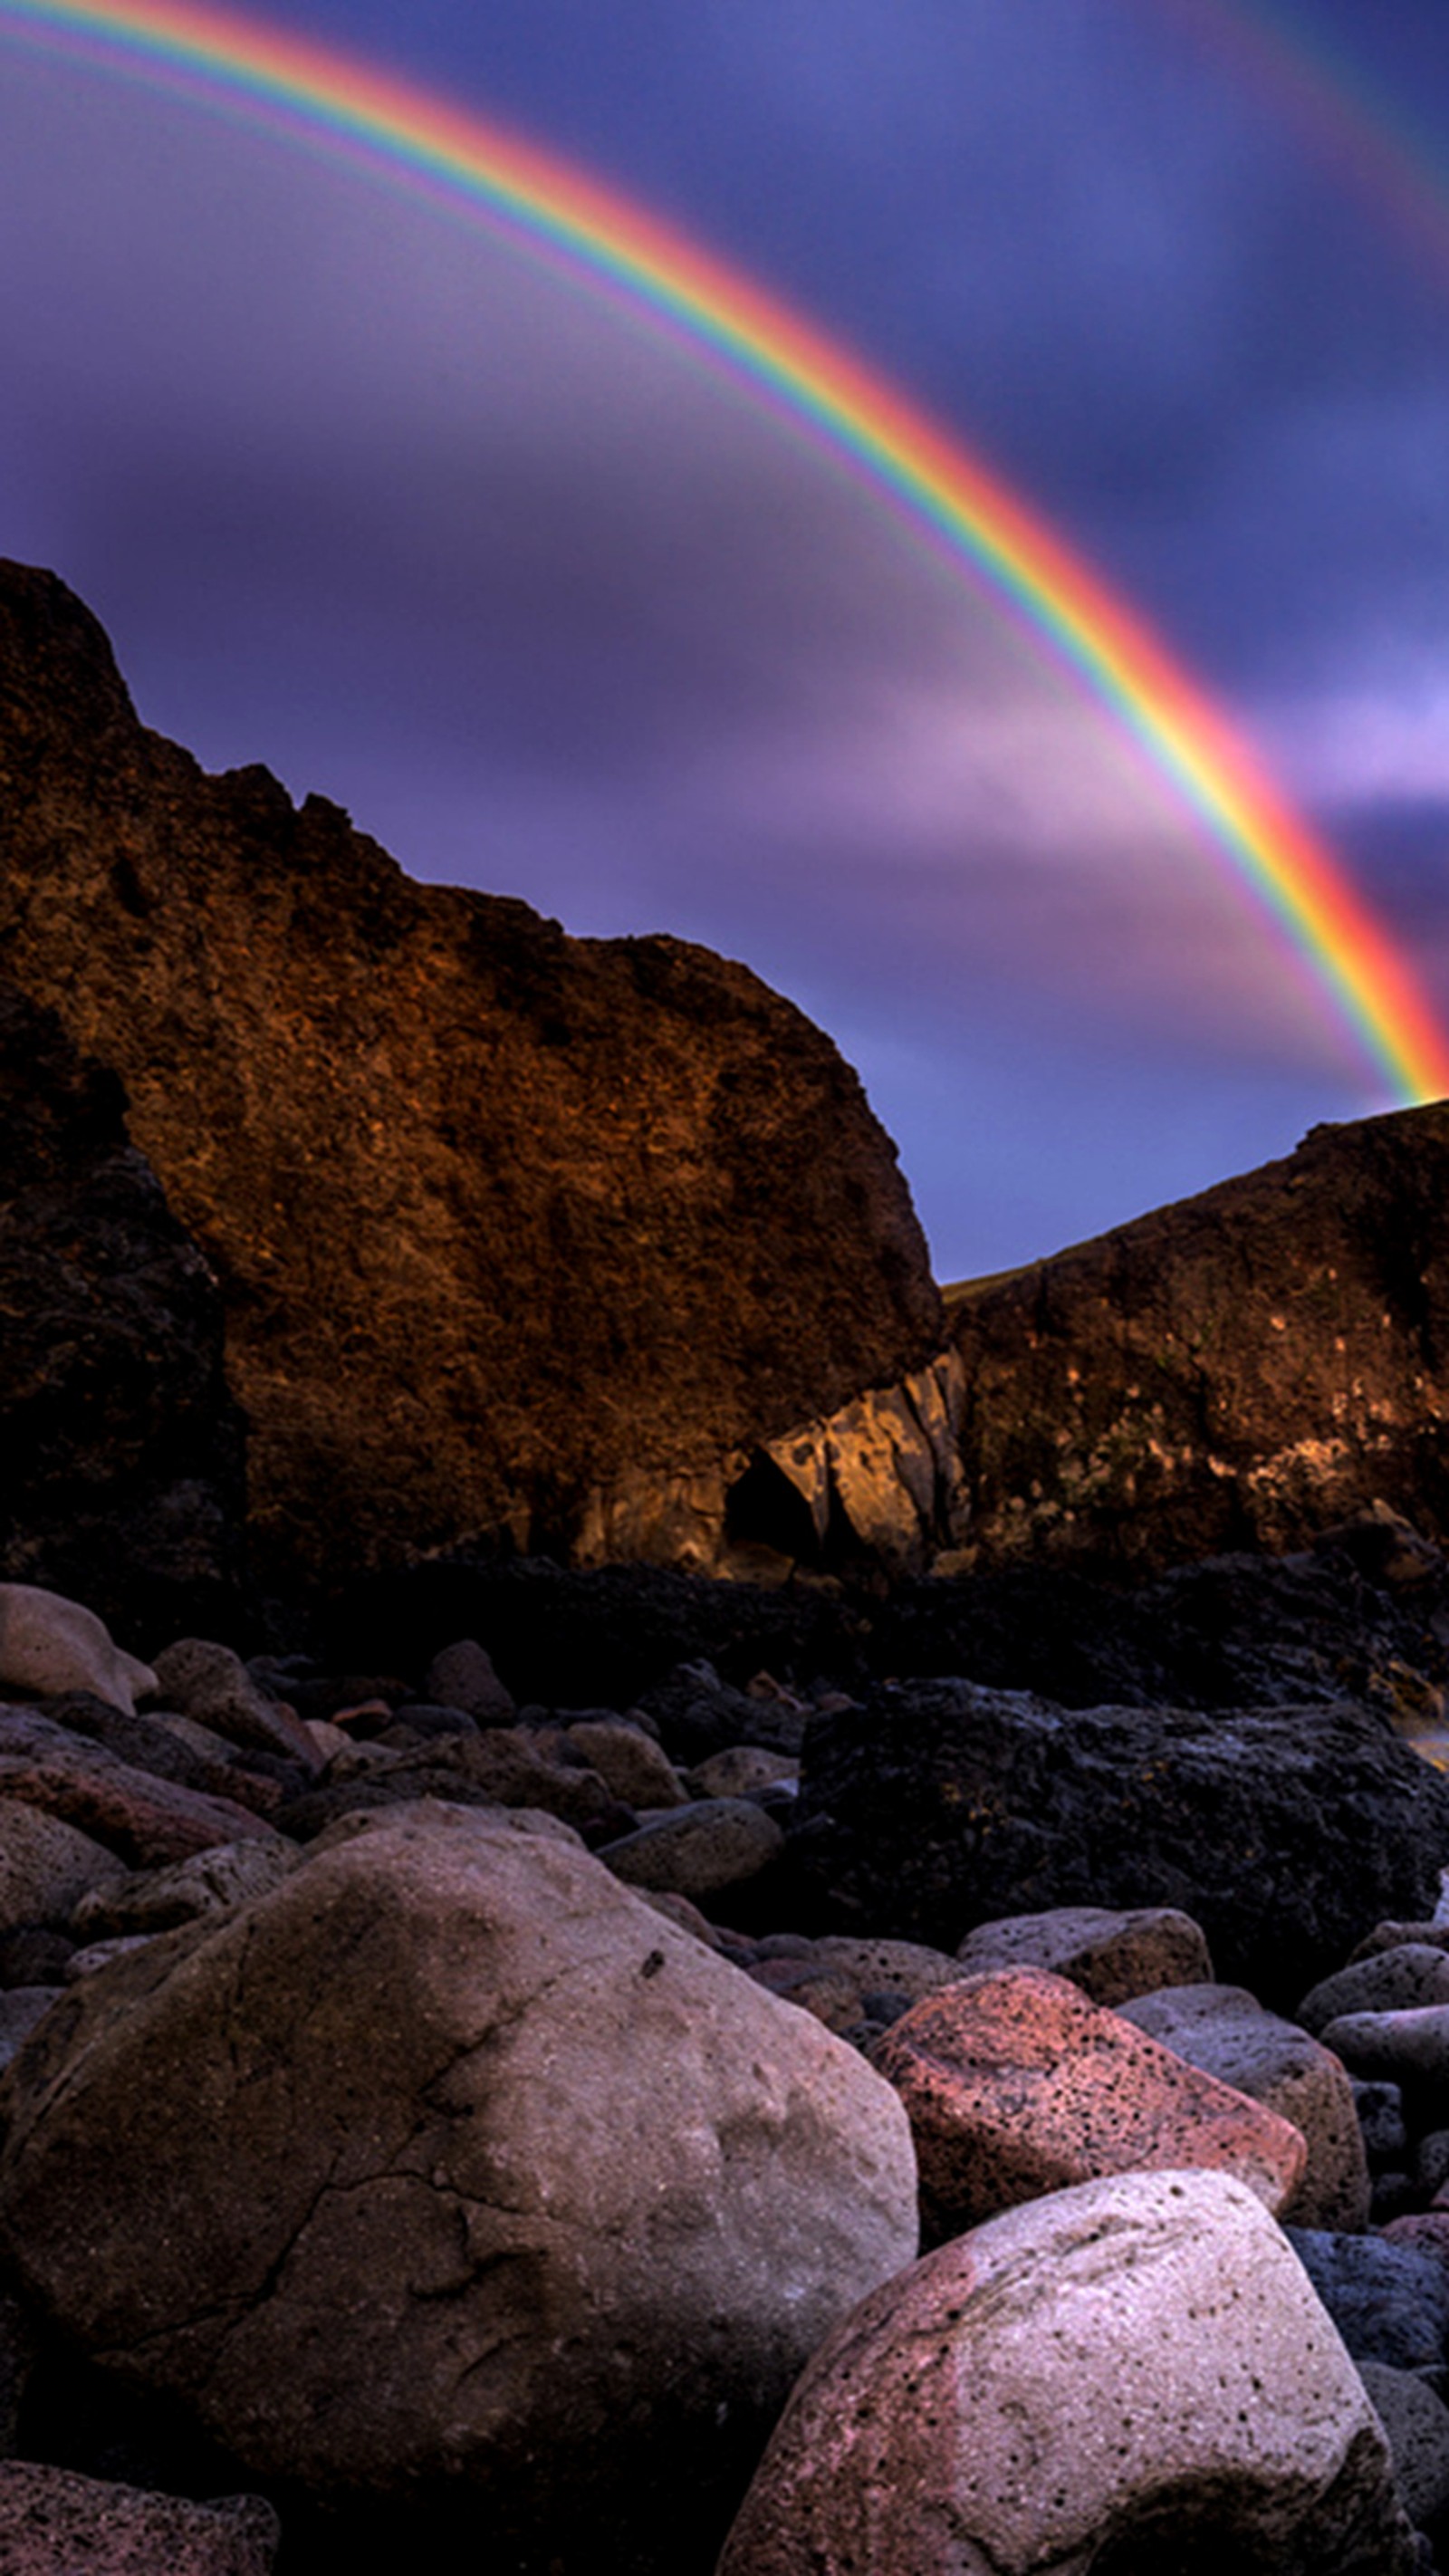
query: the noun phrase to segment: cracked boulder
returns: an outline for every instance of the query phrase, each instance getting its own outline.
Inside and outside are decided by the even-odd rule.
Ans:
[[[399,2505],[450,2534],[460,2519],[488,2564],[669,2573],[710,2559],[794,2380],[826,2332],[915,2253],[915,2167],[905,2115],[893,2091],[852,2051],[662,1919],[583,1851],[471,1810],[433,1804],[371,1817],[226,1922],[168,1932],[67,1993],[0,2085],[0,2250],[33,2302],[102,2366],[178,2400],[256,2478],[295,2480],[335,2504]]]

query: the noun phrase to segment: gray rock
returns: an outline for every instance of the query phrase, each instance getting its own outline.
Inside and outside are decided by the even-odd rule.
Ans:
[[[209,1727],[232,1745],[262,1749],[300,1763],[309,1774],[321,1770],[320,1756],[301,1722],[293,1711],[265,1695],[239,1656],[222,1644],[187,1637],[168,1646],[156,1657],[155,1686],[177,1711]]]
[[[501,1681],[486,1650],[473,1639],[463,1639],[435,1654],[425,1677],[424,1690],[428,1699],[462,1709],[481,1725],[512,1726],[516,1713],[513,1697]]]
[[[1352,2357],[1409,2370],[1443,2366],[1449,2351],[1449,2275],[1433,2255],[1383,2238],[1289,2228],[1288,2238]]]
[[[1203,1985],[1212,1981],[1212,1962],[1200,1927],[1177,1908],[1157,1907],[1114,1911],[1098,1907],[1071,1907],[999,1919],[976,1927],[959,1945],[957,1955],[963,1974],[996,1967],[1035,1966],[1066,1977],[1094,2001],[1113,2007],[1162,1987]]]
[[[219,1845],[158,1870],[126,1874],[83,1899],[72,1916],[72,1930],[89,1944],[118,1936],[155,1933],[206,1916],[226,1912],[276,1888],[303,1860],[298,1848],[279,1838]]]
[[[1366,2154],[1349,2077],[1338,2058],[1296,2025],[1264,2010],[1246,1990],[1213,1984],[1170,1986],[1119,2006],[1122,2015],[1195,2066],[1272,2109],[1299,2129],[1307,2143],[1308,2161],[1302,2180],[1280,2214],[1300,2227],[1354,2233],[1369,2223],[1370,2189]]]
[[[85,1894],[124,1877],[124,1866],[111,1851],[74,1826],[34,1806],[8,1798],[0,1799],[0,1932],[31,1924],[64,1924]]]
[[[682,1894],[698,1900],[751,1880],[780,1855],[785,1845],[780,1828],[753,1800],[715,1799],[695,1803],[644,1823],[634,1832],[601,1846],[599,1856],[617,1876],[634,1886]]]
[[[403,2497],[422,2514],[456,2504],[499,2565],[596,2564],[669,2576],[683,2520],[705,2547],[726,2521],[791,2384],[824,2332],[915,2251],[914,2166],[901,2105],[855,2054],[660,1918],[583,1851],[464,1809],[420,1809],[365,1821],[237,1918],[170,1931],[68,1994],[10,2074],[0,2178],[0,2251],[30,2298],[86,2352],[125,2357],[128,2378],[181,2399],[256,2477],[296,2479],[340,2497]]]
[[[1449,2409],[1442,2398],[1416,2374],[1367,2360],[1359,2365],[1366,2390],[1388,2438],[1397,2488],[1409,2519],[1421,2529],[1449,2508]]]
[[[1364,2011],[1338,2017],[1324,2026],[1322,2041],[1357,2075],[1386,2077],[1413,2091],[1421,2104],[1427,2102],[1449,2110],[1449,2003],[1380,2011]]]
[[[800,1765],[797,1757],[764,1746],[743,1744],[725,1748],[695,1765],[688,1775],[688,1789],[697,1798],[724,1798],[746,1796],[784,1781],[798,1783]]]
[[[622,1719],[584,1718],[569,1723],[566,1740],[602,1778],[614,1798],[632,1809],[676,1807],[687,1803],[688,1793],[675,1768],[656,1741],[640,1728]]]
[[[1403,2167],[1409,2154],[1401,2087],[1387,2080],[1350,2077],[1356,2110],[1370,2168]]]
[[[1319,1983],[1301,2000],[1293,2017],[1318,2036],[1336,2019],[1353,2014],[1402,2009],[1449,2002],[1449,1953],[1417,1942],[1381,1950],[1343,1968]]]
[[[921,2576],[925,2573],[1086,2576],[1091,2568],[1271,2570],[1282,2576],[1412,2576],[1417,2548],[1396,2496],[1388,2447],[1354,2368],[1273,2222],[1251,2193],[1225,2175],[1198,2173],[1129,2174],[1083,2185],[1009,2212],[942,2247],[870,2297],[824,2345],[797,2387],[727,2544],[718,2576]]]

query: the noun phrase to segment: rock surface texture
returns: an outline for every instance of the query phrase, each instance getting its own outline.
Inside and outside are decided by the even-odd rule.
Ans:
[[[922,1998],[874,2045],[872,2062],[902,2094],[916,2143],[924,2241],[937,2244],[1014,2205],[1113,2173],[1198,2167],[1231,2171],[1279,2214],[1300,2184],[1306,2165],[1305,2141],[1293,2124],[1133,2028],[1122,2015],[1091,2003],[1070,1981],[1039,1970],[1014,1968],[979,1974]]]
[[[0,936],[13,978],[127,1082],[133,1135],[225,1284],[227,1375],[250,1418],[253,1524],[263,1560],[332,1573],[483,1533],[676,1559],[719,1544],[726,1476],[745,1473],[754,1446],[926,1366],[943,1338],[927,1252],[890,1144],[832,1043],[744,968],[674,940],[575,941],[518,902],[416,884],[322,799],[298,810],[260,767],[215,778],[138,723],[99,625],[51,574],[0,567],[0,772],[6,781]]]
[[[1449,1784],[1377,1720],[1351,1705],[1199,1715],[1167,1709],[1064,1710],[1023,1693],[985,1690],[962,1680],[906,1684],[871,1696],[862,1706],[813,1717],[806,1734],[794,1853],[832,1930],[866,1926],[950,1950],[977,1921],[1059,1907],[1181,1907],[1204,1931],[1220,1977],[1246,1986],[1269,2005],[1289,2007],[1384,1915],[1433,1908],[1449,1838]]]
[[[1384,1496],[1434,1539],[1449,1537],[1449,1375],[1449,1251],[1442,1214],[1449,1188],[1449,1103],[1313,1130],[1294,1155],[961,1296],[952,1327],[967,1379],[962,1435],[973,1502],[971,1543],[977,1565],[1021,1556],[1147,1569],[1255,1544],[1283,1551]]]
[[[82,1595],[101,1614],[165,1630],[183,1618],[214,1616],[236,1582],[243,1499],[241,1419],[224,1383],[221,1292],[203,1257],[172,1211],[155,1170],[128,1136],[124,1090],[113,1072],[79,1055],[57,1019],[5,978],[0,979],[0,1552],[0,1578]],[[14,784],[0,749],[7,819]],[[8,884],[12,853],[5,835],[0,880]]]
[[[251,2476],[302,2480],[312,2492],[471,2513],[498,2564],[677,2568],[682,2527],[698,2537],[726,2520],[793,2379],[829,2327],[916,2251],[914,2159],[902,2106],[860,2057],[658,1916],[569,1841],[530,1835],[474,1812],[431,1806],[350,1825],[279,1888],[222,1923],[175,1930],[69,1990],[5,2078],[0,2227],[5,2257],[50,2318],[111,2369],[182,2398]]]
[[[1386,2440],[1346,2352],[1274,2222],[1244,2186],[1218,2174],[1155,2174],[1091,2183],[1007,2213],[933,2253],[870,2298],[818,2354],[794,2396],[729,2539],[719,2576],[1071,2576],[1093,2569],[1231,2571],[1250,2576],[1412,2576],[1416,2547],[1396,2498]]]

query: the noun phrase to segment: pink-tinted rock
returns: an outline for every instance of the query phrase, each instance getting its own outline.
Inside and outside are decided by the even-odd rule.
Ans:
[[[18,1800],[73,1825],[135,1867],[158,1866],[215,1845],[268,1834],[273,1830],[251,1808],[139,1769],[34,1711],[7,1711],[0,1727],[0,1799]]]
[[[727,2543],[717,2576],[1088,2576],[1093,2569],[1199,2576],[1411,2576],[1416,2546],[1395,2494],[1388,2446],[1349,2356],[1284,2238],[1255,2197],[1226,2174],[1178,2172],[1114,2176],[1011,2211],[930,2255],[873,2293],[824,2344],[798,2384]]]
[[[155,1674],[158,1688],[171,1708],[206,1725],[231,1744],[264,1749],[301,1764],[312,1775],[322,1768],[322,1758],[305,1726],[289,1705],[272,1700],[262,1691],[234,1651],[213,1641],[190,1638],[171,1643],[156,1659]]]
[[[11,2461],[0,2463],[0,2566],[7,2576],[269,2576],[281,2534],[272,2506],[255,2496],[236,2496],[205,2504],[99,2480],[47,2465]]]
[[[899,2020],[870,2051],[871,2061],[901,2092],[916,2142],[925,2241],[951,2236],[1013,2205],[1101,2175],[1203,2166],[1233,2172],[1275,2212],[1292,2196],[1306,2166],[1305,2140],[1290,2123],[1194,2067],[1114,2013],[1092,2003],[1065,1979],[1025,1968],[981,1974],[926,1997]]]
[[[1158,1906],[1116,1911],[1097,1907],[1068,1907],[996,1919],[969,1932],[956,1952],[964,1974],[1005,1966],[1037,1967],[1067,1978],[1093,2000],[1109,2007],[1163,1988],[1209,1982],[1214,1972],[1202,1929],[1180,1909]]]

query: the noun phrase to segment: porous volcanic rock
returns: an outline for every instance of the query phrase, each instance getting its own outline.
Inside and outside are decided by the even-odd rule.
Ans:
[[[1204,1930],[1219,1976],[1285,2011],[1384,1914],[1431,1910],[1449,1854],[1449,1783],[1378,1720],[1353,1704],[1204,1714],[1168,1709],[1066,1710],[1027,1695],[941,1680],[882,1689],[862,1704],[809,1720],[791,1854],[803,1880],[801,1904],[825,1929],[871,1929],[951,1950],[976,1923],[1063,1906],[1177,1906]]]
[[[128,1136],[124,1088],[114,1071],[77,1053],[57,1017],[0,977],[0,1522],[0,1579],[81,1596],[90,1608],[129,1631],[164,1638],[183,1620],[224,1616],[237,1580],[242,1513],[243,1423],[224,1381],[221,1294],[206,1261],[173,1212],[153,1167]],[[9,889],[9,837],[1,877]]]
[[[719,1542],[724,1465],[742,1472],[754,1445],[920,1368],[940,1346],[943,1322],[925,1245],[891,1146],[833,1044],[743,967],[671,938],[577,941],[520,902],[414,883],[334,805],[312,797],[299,809],[261,767],[215,777],[138,723],[98,623],[52,574],[0,566],[0,772],[6,789],[0,929],[11,974],[126,1080],[133,1133],[225,1284],[228,1378],[251,1419],[253,1520],[262,1566],[346,1572],[481,1533],[618,1555],[678,1557]]]
[[[1023,1555],[1147,1569],[1251,1545],[1283,1551],[1382,1498],[1437,1540],[1449,1535],[1449,1374],[1449,1240],[1442,1215],[1449,1190],[1449,1102],[1312,1131],[1295,1153],[1016,1273],[959,1291],[952,1331],[966,1370],[964,1449],[972,1494],[974,1562],[984,1565]]]
[[[315,2495],[410,2506],[417,2563],[675,2575],[710,2563],[792,2381],[826,2331],[916,2252],[915,2161],[902,2105],[858,2055],[652,1911],[579,1848],[468,1810],[432,1805],[360,1823],[233,1917],[168,1932],[68,1990],[1,2084],[0,2247],[40,2311],[113,2373],[179,2400],[254,2478],[296,2480]],[[470,2545],[456,2560],[431,2549],[456,2508]]]
[[[1043,2576],[1086,2576],[1092,2570],[1186,2576],[1413,2576],[1418,2553],[1396,2497],[1386,2440],[1349,2358],[1277,2227],[1243,2184],[1220,2173],[1118,2175],[1048,2196],[971,2230],[884,2285],[828,2340],[798,2385],[730,2537],[718,2576]]]

